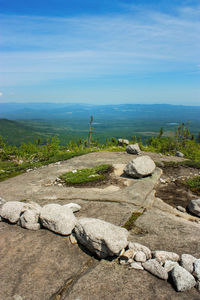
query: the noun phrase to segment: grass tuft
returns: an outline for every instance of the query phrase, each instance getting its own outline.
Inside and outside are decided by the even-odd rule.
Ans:
[[[198,195],[200,195],[200,176],[196,176],[192,178],[187,180],[187,181],[184,182],[184,184],[190,188],[190,190]]]
[[[68,172],[60,176],[60,179],[64,181],[66,185],[70,186],[75,185],[79,185],[91,182],[95,182],[102,181],[107,177],[105,176],[113,170],[113,167],[109,164],[102,164],[104,165],[99,165],[92,168],[81,169]]]
[[[127,221],[122,227],[125,228],[129,231],[133,229],[134,228],[134,224],[138,217],[139,217],[143,214],[139,212],[133,212],[131,216]]]

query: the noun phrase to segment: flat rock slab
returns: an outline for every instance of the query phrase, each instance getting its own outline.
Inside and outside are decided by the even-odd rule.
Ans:
[[[118,299],[131,300],[157,300],[176,299],[180,300],[199,299],[199,292],[194,288],[188,292],[181,293],[177,293],[169,283],[163,280],[158,279],[147,272],[142,270],[138,270],[130,269],[125,266],[117,265],[116,262],[101,261],[98,265],[76,281],[71,284],[62,296],[60,300],[73,300],[77,299],[86,300],[102,299],[107,300],[114,300]]]
[[[57,293],[65,284],[69,279],[78,274],[85,265],[93,262],[93,259],[85,253],[76,245],[72,245],[69,240],[69,238],[64,238],[47,230],[32,231],[24,229],[16,225],[12,225],[2,222],[0,224],[0,255],[1,259],[0,266],[0,276],[1,280],[0,289],[0,299],[4,300],[13,300],[15,295],[21,296],[22,300],[49,300],[51,296]]]

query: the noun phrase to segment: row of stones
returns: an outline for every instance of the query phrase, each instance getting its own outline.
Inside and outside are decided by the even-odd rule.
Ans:
[[[128,265],[130,269],[145,270],[156,276],[161,279],[166,280],[170,279],[173,284],[178,292],[188,290],[195,286],[200,292],[200,260],[189,254],[182,254],[181,257],[178,254],[171,252],[156,250],[158,251],[152,251],[147,247],[138,243],[129,242],[129,243],[126,249],[127,250],[123,249],[119,257],[119,263],[123,265]]]
[[[125,264],[134,269],[144,269],[160,278],[167,280],[170,275],[177,291],[184,291],[196,286],[200,291],[200,260],[188,254],[184,254],[180,257],[176,254],[171,252],[159,251],[151,252],[150,249],[138,243],[128,242],[128,231],[125,229],[99,219],[91,218],[82,218],[78,220],[72,213],[78,211],[81,207],[75,203],[70,203],[62,206],[58,204],[48,204],[42,207],[35,202],[25,203],[14,201],[6,202],[1,198],[0,216],[3,220],[7,220],[12,223],[16,223],[21,226],[28,229],[37,230],[42,226],[54,232],[64,235],[70,235],[89,250],[100,258],[105,258],[111,256],[119,256],[119,260],[120,264]],[[180,265],[177,263],[180,259]]]

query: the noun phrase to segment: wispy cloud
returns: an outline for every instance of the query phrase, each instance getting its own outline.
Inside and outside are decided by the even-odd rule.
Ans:
[[[0,92],[0,97],[4,95],[2,94],[4,93]]]
[[[191,72],[196,70],[199,64],[200,42],[200,21],[198,17],[199,8],[184,7],[179,9],[174,16],[156,11],[135,10],[130,7],[123,14],[104,16],[88,16],[65,18],[18,16],[0,15],[0,24],[2,31],[0,43],[1,48],[0,57],[0,64],[1,72],[5,73],[2,77],[3,82],[2,86],[17,85],[21,83],[31,83],[43,80],[75,77],[79,78],[105,76],[132,74],[150,74],[162,72]],[[47,73],[47,76],[37,74]]]

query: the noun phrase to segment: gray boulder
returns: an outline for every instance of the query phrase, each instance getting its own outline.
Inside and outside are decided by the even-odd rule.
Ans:
[[[126,152],[129,154],[133,154],[137,155],[140,154],[141,151],[138,143],[134,144],[131,144],[126,147]]]
[[[118,139],[118,145],[120,146],[129,145],[129,141],[126,139]]]
[[[120,227],[104,221],[99,219],[91,218],[82,218],[77,223],[75,227],[75,231],[76,237],[80,244],[84,245],[88,249],[93,253],[95,253],[98,257],[103,258],[110,256],[119,255],[120,251],[127,246],[128,242],[127,243],[128,231],[125,229]]]
[[[160,278],[161,279],[167,280],[168,278],[168,272],[164,269],[166,268],[162,267],[160,263],[155,259],[151,259],[147,261],[142,264],[143,268],[152,274]]]
[[[194,273],[193,273],[195,277],[199,280],[200,280],[200,259],[197,259],[194,263]]]
[[[190,289],[196,285],[196,283],[195,279],[187,270],[180,266],[175,266],[172,270],[170,274],[174,285],[176,289],[178,292],[185,291]]]
[[[165,263],[165,261],[169,260],[174,261],[178,261],[179,259],[179,255],[175,253],[166,251],[162,251],[159,250],[155,251],[152,253],[154,259],[155,258],[158,262]]]
[[[128,248],[133,250],[135,252],[141,251],[144,252],[145,256],[146,254],[146,259],[150,259],[151,257],[151,250],[147,247],[139,243],[133,242],[129,242],[128,247]]]
[[[16,201],[9,201],[4,204],[3,205],[1,209],[1,217],[7,220],[12,223],[17,223],[19,220],[21,213],[24,211],[25,203]]]
[[[140,156],[142,157],[138,157],[129,162],[124,169],[124,173],[129,176],[135,178],[141,178],[152,174],[156,167],[154,161],[148,156]]]
[[[75,203],[69,203],[64,205],[63,206],[63,207],[67,207],[71,209],[73,212],[73,213],[78,212],[81,208],[81,206]]]
[[[177,151],[175,155],[175,156],[183,158],[184,156],[184,154],[182,152],[178,151]]]
[[[63,235],[70,235],[75,226],[77,220],[74,215],[71,209],[67,207],[64,207],[58,204],[46,204],[42,209],[40,214],[40,218],[42,225],[50,230]]]
[[[190,212],[195,215],[199,217],[200,217],[200,198],[198,199],[194,199],[190,201],[187,207],[189,211]]]
[[[181,257],[180,261],[180,265],[184,268],[189,272],[192,273],[194,269],[194,265],[193,265],[196,260],[197,259],[193,256],[189,254],[182,254]]]

